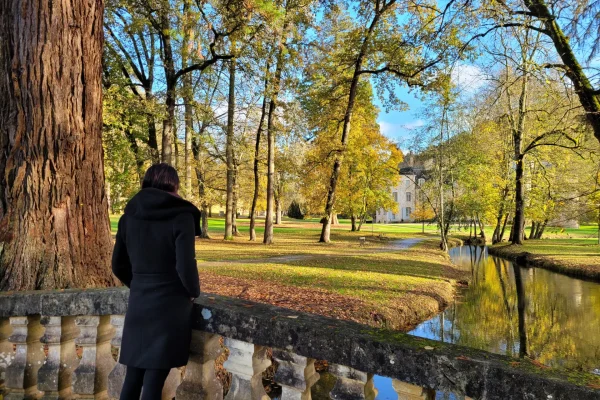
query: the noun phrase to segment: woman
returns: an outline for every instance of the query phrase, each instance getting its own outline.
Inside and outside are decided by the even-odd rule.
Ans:
[[[178,196],[179,180],[176,170],[167,164],[158,164],[150,167],[145,175],[141,191],[130,200],[119,222],[112,262],[113,273],[130,289],[129,306],[126,314],[119,362],[127,366],[126,376],[120,399],[125,400],[139,399],[143,387],[143,400],[161,399],[162,388],[171,368],[187,365],[191,335],[191,316],[193,300],[200,295],[199,279],[195,257],[195,236],[200,234],[200,211],[193,205]]]

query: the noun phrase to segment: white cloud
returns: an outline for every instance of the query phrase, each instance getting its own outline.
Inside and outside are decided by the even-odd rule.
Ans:
[[[393,139],[398,139],[404,137],[410,131],[425,125],[425,121],[421,119],[417,119],[406,123],[395,123],[383,121],[378,122],[380,126],[380,131],[386,136]]]
[[[413,130],[413,129],[421,127],[425,125],[425,121],[421,119],[418,119],[402,125],[403,128],[407,130]]]
[[[485,84],[486,77],[484,71],[480,68],[474,65],[464,64],[460,64],[453,68],[451,75],[452,82],[457,86],[460,91],[469,92],[473,92],[475,91]]]

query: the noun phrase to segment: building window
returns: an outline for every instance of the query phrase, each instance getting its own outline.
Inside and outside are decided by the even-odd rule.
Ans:
[[[398,194],[397,192],[393,192],[393,197],[395,202],[398,202]]]
[[[407,202],[411,202],[412,201],[412,197],[411,192],[407,192],[406,195],[406,200]]]
[[[421,186],[425,183],[425,179],[423,178],[419,178],[418,182],[419,184],[419,186]]]
[[[411,207],[406,207],[405,211],[406,213],[406,217],[410,217],[410,216],[412,212],[412,211]]]

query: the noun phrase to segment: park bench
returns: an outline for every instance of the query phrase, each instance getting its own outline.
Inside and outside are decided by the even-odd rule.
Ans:
[[[366,245],[366,237],[362,236],[363,237],[359,237],[359,243],[360,247],[362,247]]]

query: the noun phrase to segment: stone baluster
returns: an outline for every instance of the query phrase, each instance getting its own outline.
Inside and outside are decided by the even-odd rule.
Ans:
[[[114,369],[115,362],[112,358],[110,340],[113,330],[109,322],[109,316],[84,316],[76,318],[76,324],[79,328],[79,334],[75,341],[77,345],[81,346],[82,356],[79,364],[73,373],[73,392],[78,395],[77,399],[92,399],[106,395],[108,376],[111,370]]]
[[[175,398],[177,389],[180,385],[182,381],[182,370],[179,368],[172,368],[166,380],[163,388],[162,397],[163,400],[171,400]]]
[[[9,337],[12,330],[9,319],[7,318],[0,318],[0,392],[2,392],[4,385],[5,380],[6,370],[12,359],[13,349],[12,343],[9,342]]]
[[[396,379],[392,379],[392,386],[398,395],[398,400],[434,400],[436,396],[435,391],[430,389],[423,388],[419,386],[400,381]]]
[[[219,335],[211,334],[201,331],[193,330],[190,348],[190,355],[182,383],[179,386],[176,393],[177,400],[223,400],[223,389],[221,384],[215,373],[215,360],[222,352]]]
[[[283,350],[273,349],[273,357],[279,365],[276,373],[274,377],[275,382],[282,386],[282,393],[281,400],[311,400],[311,387],[319,380],[320,376],[315,370],[314,365],[315,360],[311,359]]]
[[[40,342],[45,345],[47,353],[43,364],[38,371],[38,389],[44,393],[44,400],[56,400],[69,396],[71,392],[71,378],[73,371],[77,365],[77,358],[74,340],[76,333],[76,329],[73,317],[47,316],[43,316],[40,321],[45,330]]]
[[[264,389],[262,381],[262,373],[271,365],[271,361],[266,357],[267,348],[249,343],[229,338],[225,338],[225,344],[228,348],[230,352],[228,358],[223,365],[226,370],[232,374],[232,379],[229,391],[225,399],[228,400],[268,400],[269,398]]]
[[[353,400],[370,400],[375,398],[377,394],[373,382],[373,375],[345,366],[336,364],[331,364],[329,370],[331,374],[337,377],[337,380],[330,394],[330,399]]]
[[[21,399],[25,397],[34,397],[40,394],[37,388],[37,372],[41,365],[44,359],[44,352],[39,340],[42,334],[42,329],[40,324],[39,317],[10,317],[10,324],[13,328],[12,333],[8,340],[14,345],[15,349],[14,357],[11,362],[6,371],[6,376],[5,385],[10,394],[5,397],[6,400]]]
[[[108,394],[110,399],[117,399],[119,398],[124,381],[126,372],[126,366],[117,362],[109,374],[108,381]],[[110,317],[110,322],[114,329],[115,330],[114,335],[111,341],[111,345],[116,349],[117,361],[119,360],[121,349],[123,330],[125,315],[114,315]]]

